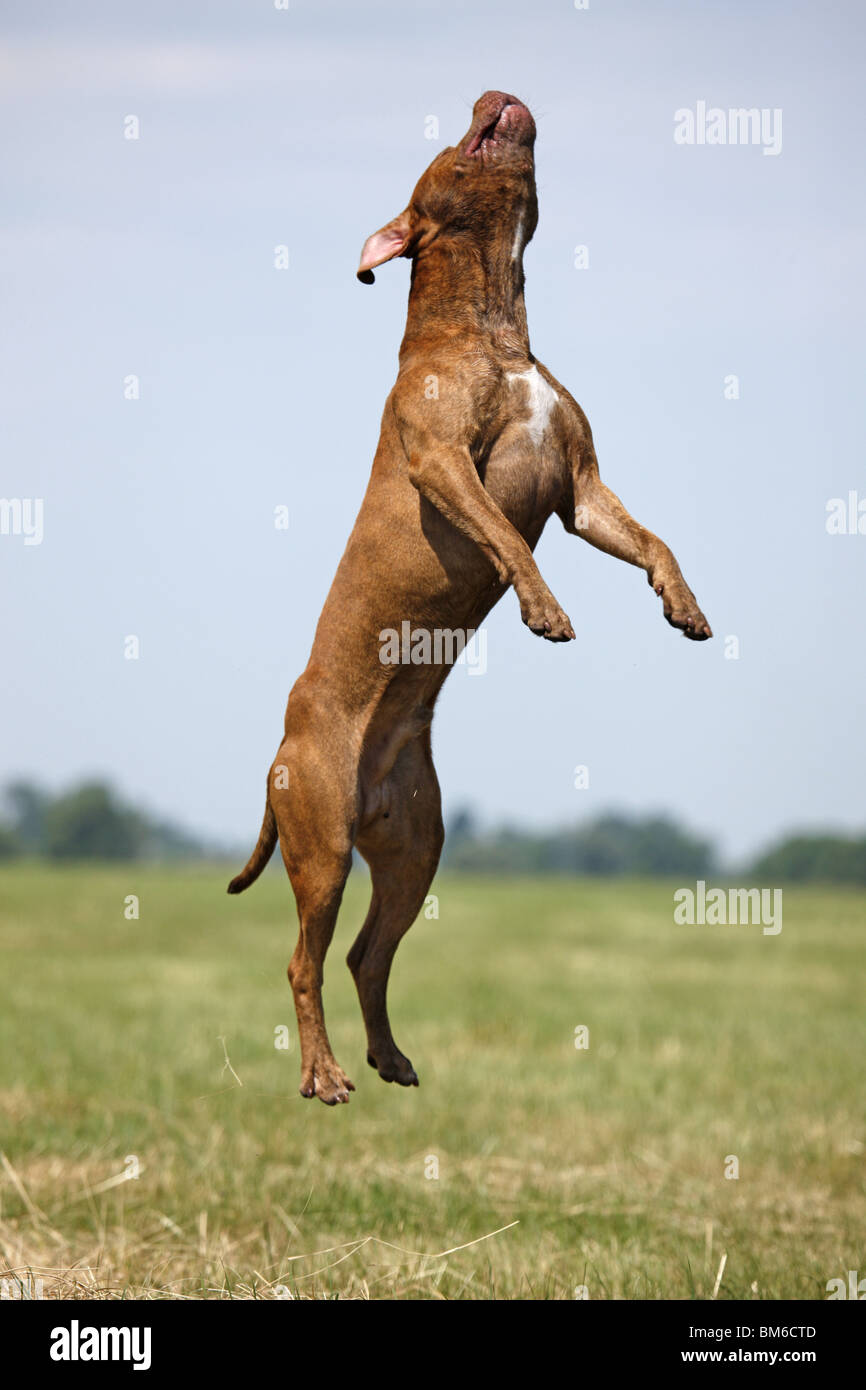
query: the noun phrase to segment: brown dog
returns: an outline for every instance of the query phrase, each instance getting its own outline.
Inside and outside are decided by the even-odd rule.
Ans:
[[[411,290],[397,381],[386,403],[369,486],[319,621],[308,666],[290,693],[282,743],[269,775],[264,821],[257,847],[227,891],[237,894],[259,876],[278,839],[297,903],[300,931],[289,969],[302,1048],[302,1096],[345,1103],[354,1087],[333,1056],[325,1028],[321,994],[323,968],[355,845],[370,865],[373,895],[367,918],[347,957],[364,1011],[369,1062],[386,1081],[417,1086],[415,1070],[393,1041],[386,1006],[386,986],[395,949],[424,904],[443,842],[439,787],[431,756],[430,725],[437,696],[450,668],[449,656],[429,640],[437,633],[471,633],[510,585],[516,590],[522,618],[532,632],[556,643],[574,638],[572,625],[536,567],[532,553],[550,516],[556,512],[567,531],[644,570],[663,602],[666,620],[695,641],[712,635],[669,547],[637,523],[601,481],[588,422],[576,401],[531,354],[524,303],[522,254],[538,223],[533,154],[535,127],[530,111],[513,96],[489,91],[476,102],[469,131],[457,146],[439,154],[419,181],[406,210],[366,240],[357,278],[371,284],[373,268],[399,255],[412,259]],[[386,659],[382,639],[406,625],[423,639],[409,664]]]

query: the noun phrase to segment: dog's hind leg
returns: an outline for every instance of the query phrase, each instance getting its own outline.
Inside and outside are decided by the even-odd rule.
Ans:
[[[286,736],[271,771],[270,800],[276,821],[281,851],[297,903],[300,935],[288,969],[298,1023],[301,1049],[301,1094],[308,1098],[315,1095],[328,1105],[348,1101],[353,1085],[335,1060],[326,1031],[322,1000],[323,962],[334,931],[345,882],[351,866],[351,845],[357,810],[357,768],[349,730],[338,729],[326,702],[298,684],[290,700]]]
[[[301,870],[287,864],[297,904],[299,923],[299,936],[288,970],[298,1024],[301,1048],[301,1093],[306,1099],[315,1096],[327,1104],[346,1103],[354,1086],[334,1058],[325,1025],[322,997],[324,959],[333,934],[345,882],[351,863],[350,853],[344,858],[323,850],[307,861]]]
[[[386,998],[388,978],[396,948],[423,905],[441,853],[443,833],[439,787],[431,756],[429,730],[425,731],[402,748],[386,780],[381,806],[371,824],[363,828],[356,845],[370,866],[373,892],[368,916],[346,959],[357,987],[367,1033],[368,1061],[384,1080],[412,1086],[419,1083],[411,1063],[396,1046],[390,1027]]]

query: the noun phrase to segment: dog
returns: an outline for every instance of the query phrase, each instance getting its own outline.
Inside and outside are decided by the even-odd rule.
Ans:
[[[355,847],[369,864],[373,896],[365,922],[347,957],[364,1015],[369,1063],[388,1082],[417,1086],[415,1068],[393,1041],[385,993],[395,950],[423,905],[444,844],[439,787],[432,760],[430,726],[437,697],[451,664],[440,650],[416,663],[383,660],[383,634],[408,625],[411,633],[473,632],[510,586],[516,592],[522,620],[533,634],[555,643],[575,638],[570,620],[540,574],[532,554],[548,519],[556,514],[568,532],[645,571],[671,625],[696,642],[713,635],[668,546],[636,522],[600,479],[589,423],[577,402],[530,351],[524,296],[523,252],[538,223],[534,165],[535,124],[529,109],[514,96],[490,90],[476,102],[469,130],[458,144],[440,152],[420,179],[405,210],[366,239],[356,276],[369,285],[375,268],[399,256],[412,260],[407,321],[396,382],[386,402],[368,488],[319,620],[308,665],[290,692],[283,740],[268,776],[265,816],[256,849],[227,891],[239,894],[258,877],[278,841],[296,900],[300,934],[288,969],[301,1043],[301,1094],[332,1105],[347,1102],[354,1085],[333,1057],[322,1006],[323,968]]]

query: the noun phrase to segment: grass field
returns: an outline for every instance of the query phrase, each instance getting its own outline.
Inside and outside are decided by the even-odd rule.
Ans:
[[[367,907],[368,880],[352,875],[326,971],[325,1004],[335,1053],[358,1087],[349,1105],[330,1109],[298,1096],[298,1052],[285,968],[294,940],[294,909],[285,878],[270,872],[242,899],[225,896],[226,872],[132,867],[55,869],[30,865],[0,872],[0,1275],[41,1278],[45,1297],[573,1298],[580,1285],[595,1299],[712,1298],[765,1298],[827,1298],[826,1281],[866,1267],[863,972],[866,961],[866,894],[785,889],[783,932],[765,937],[759,927],[674,926],[671,883],[438,879],[439,919],[419,919],[398,954],[390,993],[395,1036],[420,1073],[420,1090],[387,1086],[367,1067],[360,1014],[344,956]],[[124,898],[139,895],[140,919],[124,919]],[[289,1027],[290,1050],[273,1045],[281,1024]],[[579,1025],[589,1027],[589,1049],[574,1047]]]

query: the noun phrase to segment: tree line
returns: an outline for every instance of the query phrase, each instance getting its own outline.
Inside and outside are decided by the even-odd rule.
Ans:
[[[593,819],[547,831],[510,826],[484,829],[469,810],[460,810],[448,821],[442,868],[457,873],[516,875],[666,876],[687,881],[727,873],[711,840],[688,830],[669,816],[608,812]],[[189,861],[231,857],[173,824],[126,803],[107,781],[86,781],[56,795],[27,780],[16,780],[5,787],[0,815],[0,859],[31,857],[53,861]],[[736,871],[762,883],[815,882],[866,885],[866,835],[792,833]],[[244,857],[248,846],[239,848],[234,857]]]
[[[21,780],[6,785],[3,798],[4,812],[0,820],[0,859],[30,856],[59,861],[195,860],[206,856],[204,844],[171,823],[152,816],[124,802],[107,782],[87,781],[55,796],[33,783]]]
[[[470,812],[462,811],[450,822],[442,865],[458,872],[509,874],[579,874],[608,877],[628,875],[678,877],[684,881],[736,874],[766,884],[786,882],[815,882],[866,885],[866,835],[847,836],[833,833],[796,834],[783,837],[777,844],[735,868],[721,865],[718,852],[711,840],[686,829],[669,816],[609,812],[575,825],[539,832],[505,826],[490,830],[481,829]]]

